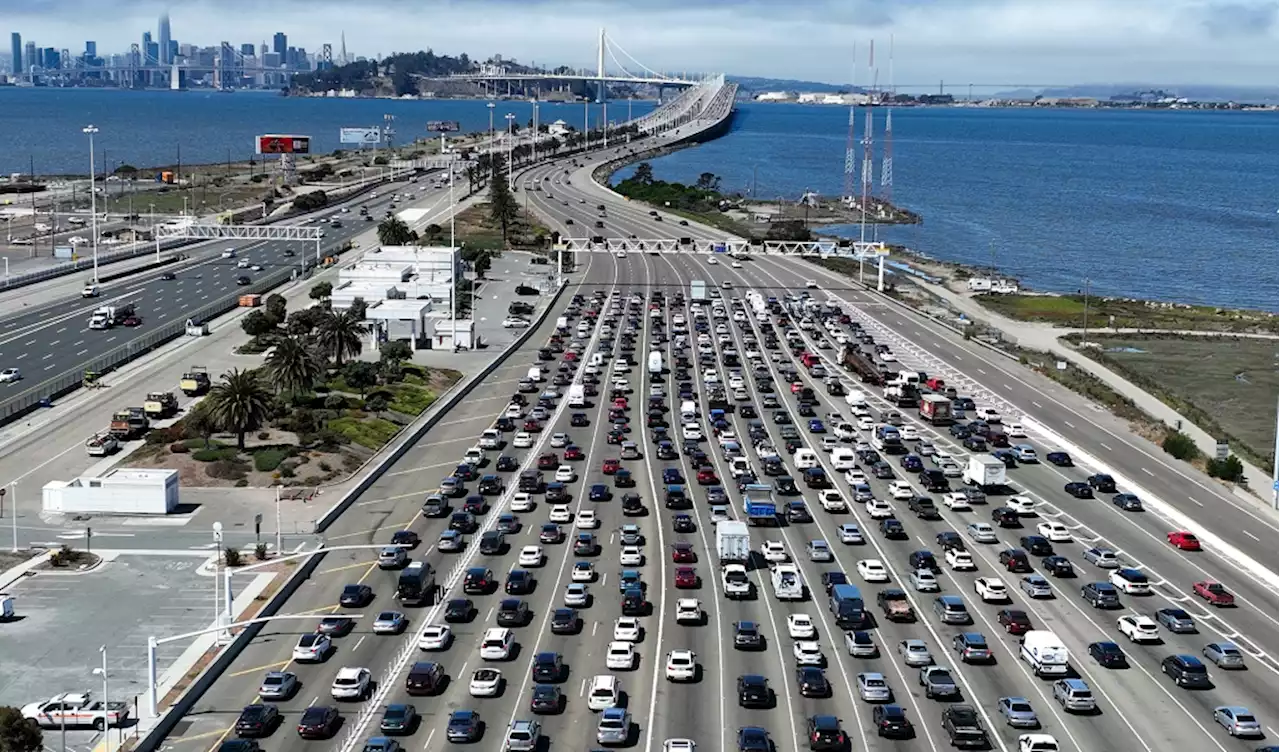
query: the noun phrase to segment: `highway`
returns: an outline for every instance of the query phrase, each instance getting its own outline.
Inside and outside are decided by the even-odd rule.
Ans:
[[[223,240],[183,250],[191,258],[168,267],[103,284],[98,298],[65,295],[44,305],[23,310],[0,321],[0,368],[17,367],[24,377],[20,381],[0,384],[0,408],[18,395],[59,374],[87,367],[97,358],[147,336],[157,326],[184,320],[194,311],[241,292],[236,280],[243,276],[252,280],[275,274],[287,279],[288,270],[299,269],[304,258],[311,264],[315,259],[315,243],[296,241],[247,241]],[[378,198],[362,196],[307,216],[304,220],[324,229],[323,247],[331,247],[368,229],[373,223],[363,221],[354,208],[368,205],[371,216],[381,218],[395,193],[410,188],[416,195],[427,183],[411,184],[406,182],[391,184],[378,192]],[[133,304],[142,323],[135,327],[117,326],[107,330],[90,330],[87,322],[92,311],[101,306]],[[343,220],[340,229],[321,224],[319,217],[337,216]],[[447,190],[427,189],[420,198],[442,197],[447,202]],[[236,249],[236,258],[221,258],[223,250]],[[260,272],[238,266],[242,262],[262,267]],[[163,280],[164,272],[173,272],[176,279]]]

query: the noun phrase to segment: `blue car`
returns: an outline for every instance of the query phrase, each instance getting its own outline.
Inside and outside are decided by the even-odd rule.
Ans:
[[[900,464],[903,469],[909,472],[918,472],[924,469],[923,462],[919,456],[912,454],[908,454],[901,457]]]
[[[455,710],[449,716],[446,733],[449,742],[471,742],[478,739],[480,727],[480,716],[478,712],[469,710]]]
[[[826,432],[825,424],[819,419],[811,419],[808,423],[808,429],[810,433],[817,434],[822,434]]]
[[[636,570],[624,570],[620,573],[619,580],[619,592],[624,592],[631,588],[643,588],[644,586],[640,573]]]
[[[589,501],[604,501],[608,500],[610,494],[607,486],[603,484],[593,484],[589,490]]]
[[[663,485],[679,484],[683,484],[684,480],[679,469],[673,468],[665,468],[663,471]]]

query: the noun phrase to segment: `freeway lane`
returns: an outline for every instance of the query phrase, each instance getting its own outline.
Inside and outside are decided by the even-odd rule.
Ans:
[[[237,277],[246,276],[252,280],[274,274],[287,275],[288,271],[298,267],[305,254],[314,254],[314,244],[282,241],[222,241],[196,262],[173,269],[175,280],[163,280],[159,271],[105,286],[102,295],[97,299],[70,298],[6,319],[0,326],[0,367],[19,367],[24,379],[0,385],[0,406],[54,376],[85,367],[108,353],[142,339],[158,326],[185,319],[195,311],[238,293]],[[89,314],[100,305],[134,304],[143,323],[133,328],[120,326],[107,330],[90,330],[87,325]],[[356,212],[346,213],[335,214],[347,220],[341,228],[327,228],[323,244],[331,246],[365,231],[370,223],[359,221]],[[389,193],[377,199],[363,199],[370,207],[370,215],[378,215],[391,198]],[[227,248],[236,248],[238,258],[224,259],[218,255]],[[263,267],[261,272],[239,267],[240,262]],[[431,199],[439,190],[422,196]],[[333,207],[324,214],[335,215]],[[296,255],[285,256],[286,250]]]

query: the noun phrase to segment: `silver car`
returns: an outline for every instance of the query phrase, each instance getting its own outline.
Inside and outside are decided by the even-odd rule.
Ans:
[[[1019,586],[1023,592],[1032,598],[1051,598],[1054,594],[1050,583],[1043,577],[1039,575],[1029,575],[1020,579]]]
[[[293,696],[300,686],[296,675],[291,672],[283,671],[271,671],[265,675],[258,689],[259,696],[263,699],[272,699],[285,700]]]
[[[1007,725],[1016,728],[1040,728],[1040,723],[1034,710],[1027,698],[1019,697],[1001,697],[998,701],[998,708],[1000,715],[1004,718]]]
[[[1214,709],[1214,720],[1226,730],[1231,736],[1236,737],[1246,736],[1251,737],[1260,737],[1264,736],[1262,725],[1248,708],[1238,706],[1220,706]]]
[[[403,613],[396,611],[384,611],[379,613],[373,623],[372,627],[374,634],[384,635],[388,634],[392,635],[399,634],[404,630],[407,625],[407,618]]]
[[[932,665],[933,659],[926,643],[919,639],[907,639],[901,641],[898,646],[898,651],[907,666],[915,667]]]
[[[1245,664],[1244,656],[1237,646],[1229,642],[1217,642],[1206,645],[1202,651],[1203,656],[1220,668],[1229,669],[1236,669],[1243,668]]]
[[[990,524],[983,522],[976,522],[968,525],[966,531],[969,537],[976,542],[981,543],[993,543],[997,542],[997,534]]]
[[[629,712],[622,708],[612,707],[602,711],[597,727],[596,737],[599,744],[611,744],[615,745],[624,744],[629,740],[631,728],[631,717]]]
[[[865,702],[889,702],[892,698],[892,693],[888,683],[884,676],[877,672],[867,672],[858,674],[856,679],[859,695]]]
[[[807,545],[807,553],[810,560],[816,562],[829,562],[833,560],[833,554],[825,540],[810,540]]]
[[[571,583],[566,587],[564,599],[565,606],[576,608],[584,608],[588,606],[590,597],[589,590],[586,584],[580,583]]]
[[[378,562],[379,568],[384,569],[398,568],[403,566],[407,563],[408,559],[407,555],[402,547],[398,546],[388,546],[381,549],[379,553]]]

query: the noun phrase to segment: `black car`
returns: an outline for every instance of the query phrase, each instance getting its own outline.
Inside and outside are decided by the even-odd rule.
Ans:
[[[740,706],[745,708],[764,709],[772,707],[773,701],[773,695],[766,677],[754,674],[741,675],[737,680],[738,701]]]
[[[1043,568],[1055,577],[1075,577],[1075,571],[1073,566],[1068,558],[1058,555],[1052,555],[1042,559],[1041,563]]]
[[[1116,493],[1116,484],[1114,478],[1108,474],[1102,473],[1098,473],[1088,477],[1087,482],[1089,486],[1101,493]]]
[[[1033,556],[1052,556],[1054,552],[1052,544],[1046,537],[1039,535],[1029,535],[1020,537],[1020,546]]]
[[[524,626],[529,620],[531,613],[528,605],[524,600],[516,598],[508,598],[500,601],[497,610],[496,620],[499,626],[506,627],[515,627]]]
[[[1032,571],[1026,552],[1019,549],[1007,549],[1000,552],[999,557],[999,562],[1008,572],[1028,572]]]
[[[908,739],[914,736],[913,726],[907,718],[904,709],[897,705],[878,705],[873,708],[872,720],[880,737],[896,739]]]
[[[550,629],[553,634],[574,634],[580,629],[580,619],[576,610],[571,608],[557,608],[552,613],[550,623]]]
[[[1051,464],[1060,467],[1074,467],[1073,460],[1067,452],[1057,451],[1047,453],[1045,460]]]
[[[739,729],[737,736],[738,752],[771,752],[773,748],[772,742],[767,730],[761,727],[752,726]]]
[[[415,730],[420,718],[415,706],[411,704],[391,704],[386,707],[379,724],[379,730],[385,734],[411,734]]]
[[[1089,655],[1099,664],[1108,668],[1124,668],[1128,667],[1126,655],[1117,643],[1109,641],[1091,642],[1088,646]]]
[[[427,695],[434,695],[442,689],[445,678],[445,673],[443,667],[437,663],[426,661],[417,661],[411,666],[405,681],[405,693],[416,696]]]
[[[564,698],[558,686],[547,684],[536,684],[533,688],[530,701],[530,712],[537,714],[548,714],[559,713],[562,709],[564,702]]]
[[[420,538],[417,533],[409,530],[402,530],[394,533],[391,538],[390,543],[394,545],[400,545],[415,549],[420,543]]]
[[[640,496],[634,493],[628,493],[623,496],[621,502],[622,511],[625,516],[636,516],[645,514],[645,508]]]
[[[991,452],[991,455],[1004,463],[1007,469],[1013,469],[1018,467],[1017,455],[1012,450],[1006,449],[997,449]]]
[[[247,286],[251,284],[251,279],[247,276],[238,276],[236,282],[237,286]]]
[[[496,582],[492,571],[484,567],[473,567],[466,570],[463,582],[463,592],[469,594],[487,594],[492,589]]]
[[[497,519],[496,528],[499,533],[505,534],[515,534],[519,532],[521,528],[520,518],[513,514],[508,513],[500,515]]]
[[[746,650],[758,650],[764,648],[765,642],[757,624],[750,621],[741,621],[733,623],[734,634],[733,638],[735,649]]]
[[[983,452],[987,451],[987,443],[985,439],[978,435],[970,435],[963,440],[963,446],[973,452]]]
[[[1125,511],[1131,511],[1140,512],[1144,510],[1141,500],[1136,495],[1127,493],[1119,494],[1112,497],[1112,504]]]
[[[570,420],[570,425],[573,427],[585,427],[591,425],[586,413],[578,413],[572,413]]]
[[[696,531],[696,524],[692,516],[687,514],[678,514],[673,516],[673,527],[675,532],[682,533],[691,533]]]
[[[918,472],[924,468],[923,462],[919,456],[912,454],[908,454],[900,457],[900,466],[905,470],[909,472]]]
[[[908,537],[904,527],[896,518],[889,517],[881,520],[879,527],[881,533],[887,539],[904,539]]]
[[[445,621],[449,623],[469,622],[473,618],[475,611],[474,603],[469,599],[459,598],[450,600],[446,603],[444,617]]]
[[[965,544],[963,539],[956,531],[942,531],[936,535],[936,543],[945,551],[950,549],[965,550]]]
[[[594,535],[590,533],[579,533],[575,538],[573,545],[573,551],[576,556],[595,556],[598,552],[598,545]]]
[[[991,514],[992,521],[998,526],[1004,528],[1008,528],[1021,527],[1021,518],[1017,511],[1007,507],[1002,506],[992,509]]]
[[[790,476],[779,476],[774,478],[773,484],[774,492],[780,495],[796,495],[800,493],[795,483],[794,479]]]
[[[244,707],[235,724],[235,731],[238,736],[244,738],[259,738],[269,736],[279,724],[282,719],[277,706],[266,704],[253,704]]]
[[[848,742],[847,736],[840,725],[840,720],[834,715],[817,715],[808,718],[806,724],[807,734],[810,750],[821,751],[844,750]]]
[[[519,468],[519,462],[513,457],[506,455],[502,455],[496,460],[495,469],[500,472],[513,472]]]
[[[814,521],[804,501],[796,500],[787,503],[786,510],[786,518],[789,523],[809,523]]]
[[[169,271],[167,271],[161,274],[161,279],[167,281],[176,279],[176,273]]]
[[[339,604],[344,607],[353,608],[362,607],[373,599],[373,590],[369,585],[359,584],[353,584],[344,586],[339,599]]]
[[[535,581],[531,572],[524,570],[516,569],[509,572],[505,583],[505,592],[509,594],[527,594],[533,591]]]
[[[552,504],[569,503],[571,498],[566,484],[559,482],[553,482],[546,485],[545,492],[545,498],[548,503]]]
[[[304,710],[297,727],[297,734],[304,739],[329,739],[335,734],[341,722],[341,716],[337,708],[314,705]]]
[[[456,512],[451,515],[448,529],[463,533],[474,533],[479,527],[474,515],[468,512]]]
[[[480,540],[479,549],[480,553],[484,555],[501,555],[506,548],[505,535],[495,530],[491,530],[483,533]]]
[[[813,698],[824,698],[830,695],[831,687],[822,669],[815,666],[801,666],[796,669],[796,680],[801,696]]]
[[[531,680],[536,683],[560,682],[565,674],[563,661],[559,653],[547,651],[538,653],[534,656],[531,668]]]
[[[1089,499],[1093,498],[1093,489],[1087,482],[1069,482],[1064,485],[1064,491],[1068,494],[1079,499]]]
[[[490,474],[482,477],[478,484],[477,490],[479,494],[487,496],[494,495],[500,495],[504,488],[504,484],[499,476]]]

